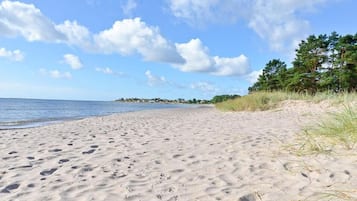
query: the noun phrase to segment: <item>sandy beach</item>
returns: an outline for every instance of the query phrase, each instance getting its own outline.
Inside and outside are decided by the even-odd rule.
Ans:
[[[357,200],[357,157],[356,150],[346,150],[337,148],[330,154],[298,156],[290,151],[287,145],[296,143],[297,136],[307,125],[312,125],[335,108],[322,104],[310,104],[302,102],[285,102],[279,109],[261,112],[221,112],[212,107],[207,107],[192,109],[174,109],[145,111],[84,119],[35,128],[0,131],[0,200],[64,200],[104,200],[147,201],[154,200],[177,201],[188,201],[192,200],[209,201],[213,200],[242,201],[344,200]]]

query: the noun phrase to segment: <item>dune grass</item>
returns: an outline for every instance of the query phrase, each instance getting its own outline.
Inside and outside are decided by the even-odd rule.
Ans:
[[[219,109],[223,111],[252,111],[267,110],[275,108],[280,101],[291,99],[290,95],[294,95],[282,92],[256,92],[258,93],[254,93],[231,100],[225,101],[226,102],[217,103],[216,106]]]
[[[346,106],[342,112],[332,114],[331,113],[329,117],[313,127],[304,130],[304,134],[302,137],[302,143],[298,150],[298,154],[301,155],[311,154],[328,153],[332,151],[334,146],[341,145],[348,149],[352,149],[356,146],[357,142],[357,108],[350,106]]]
[[[217,109],[224,111],[261,111],[273,109],[277,107],[279,103],[285,100],[303,100],[315,103],[318,103],[322,101],[328,101],[332,104],[347,104],[353,101],[357,100],[357,93],[341,93],[339,94],[326,92],[318,93],[314,95],[294,93],[278,91],[274,92],[258,92],[254,93],[231,100],[215,104]]]
[[[260,92],[254,93],[231,100],[216,104],[217,108],[223,111],[260,111],[273,109],[280,105],[279,103],[286,100],[302,100],[314,103],[318,103],[322,101],[328,101],[330,105],[340,106],[344,105],[344,110],[341,112],[332,114],[327,118],[309,128],[305,129],[301,136],[299,152],[301,154],[326,153],[330,152],[335,145],[342,145],[351,150],[357,143],[357,106],[352,106],[353,104],[357,105],[357,93],[342,93],[338,94],[334,93],[318,93],[313,96],[306,94],[302,94],[281,92],[277,92]]]

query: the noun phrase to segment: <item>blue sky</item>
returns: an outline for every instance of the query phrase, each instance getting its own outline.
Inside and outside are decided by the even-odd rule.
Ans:
[[[357,30],[357,12],[357,1],[353,0],[233,0],[159,0],[152,1],[136,0],[37,0],[9,1],[0,2],[0,97],[37,98],[91,100],[111,100],[123,97],[135,97],[152,98],[157,97],[174,99],[179,98],[189,99],[194,98],[209,99],[218,94],[246,94],[249,86],[254,82],[260,71],[270,59],[278,58],[290,64],[293,59],[294,51],[300,41],[310,34],[330,33],[335,30],[340,34],[354,34]]]

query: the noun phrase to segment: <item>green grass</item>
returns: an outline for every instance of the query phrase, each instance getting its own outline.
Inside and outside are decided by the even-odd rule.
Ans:
[[[290,94],[282,92],[259,92],[251,94],[242,97],[231,100],[225,101],[226,102],[217,103],[216,106],[219,109],[223,111],[250,111],[267,110],[275,108],[280,101],[286,100],[290,98]]]
[[[315,200],[326,201],[336,200],[343,201],[349,201],[354,200],[355,196],[354,196],[357,191],[353,189],[354,190],[327,190],[324,192],[317,192],[313,195],[303,200],[308,201],[317,201]]]
[[[334,146],[338,145],[342,145],[347,149],[352,149],[356,146],[357,142],[357,109],[350,106],[346,106],[343,112],[331,114],[330,117],[324,120],[320,123],[314,127],[305,130],[304,135],[302,139],[303,141],[302,145],[298,151],[302,154],[326,153],[330,152]]]
[[[231,100],[215,104],[217,109],[224,111],[261,111],[273,109],[277,107],[279,103],[285,100],[303,100],[318,103],[322,101],[330,101],[331,104],[336,104],[336,105],[340,104],[349,103],[357,100],[357,93],[342,93],[340,94],[324,92],[325,93],[318,93],[313,96],[306,94],[291,93],[278,91],[276,92],[258,92],[254,93]]]
[[[334,145],[342,145],[351,150],[357,143],[357,107],[353,107],[349,105],[357,105],[357,93],[343,93],[339,94],[331,93],[318,93],[313,96],[305,94],[290,93],[282,92],[257,92],[231,100],[216,104],[217,108],[223,111],[260,111],[273,109],[277,107],[279,103],[285,100],[302,100],[317,103],[324,101],[328,101],[328,104],[339,106],[345,105],[344,110],[338,113],[332,114],[326,119],[305,130],[301,136],[299,152],[300,154],[325,153],[330,153]]]

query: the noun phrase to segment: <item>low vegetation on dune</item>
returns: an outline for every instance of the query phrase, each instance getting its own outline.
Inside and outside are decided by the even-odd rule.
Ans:
[[[217,108],[223,111],[256,111],[267,110],[275,108],[278,104],[280,101],[291,99],[297,97],[291,97],[295,95],[281,92],[257,92],[248,95],[218,103],[216,105]]]
[[[311,154],[328,153],[332,151],[334,146],[342,146],[347,149],[352,149],[356,148],[357,140],[357,107],[346,106],[342,112],[335,113],[331,114],[328,118],[324,119],[318,124],[305,130],[300,141],[302,142],[297,149],[297,153],[300,155]]]
[[[290,100],[299,100],[317,104],[323,101],[332,106],[343,108],[340,112],[332,113],[318,123],[304,130],[297,148],[298,155],[299,154],[327,153],[332,150],[333,146],[341,145],[348,149],[353,149],[357,143],[357,105],[357,93],[330,93],[324,92],[313,95],[276,91],[278,92],[257,92],[234,99],[223,102],[217,103],[216,106],[219,110],[226,111],[263,111],[277,108],[283,101]]]
[[[248,95],[225,101],[221,102],[215,104],[216,108],[223,111],[262,111],[267,110],[274,109],[279,106],[282,101],[291,100],[302,100],[314,103],[318,103],[322,101],[328,101],[331,105],[346,104],[350,104],[354,101],[357,101],[357,93],[336,93],[322,92],[314,94],[314,95],[290,92],[274,91],[276,92],[258,91],[260,92],[255,92]]]

